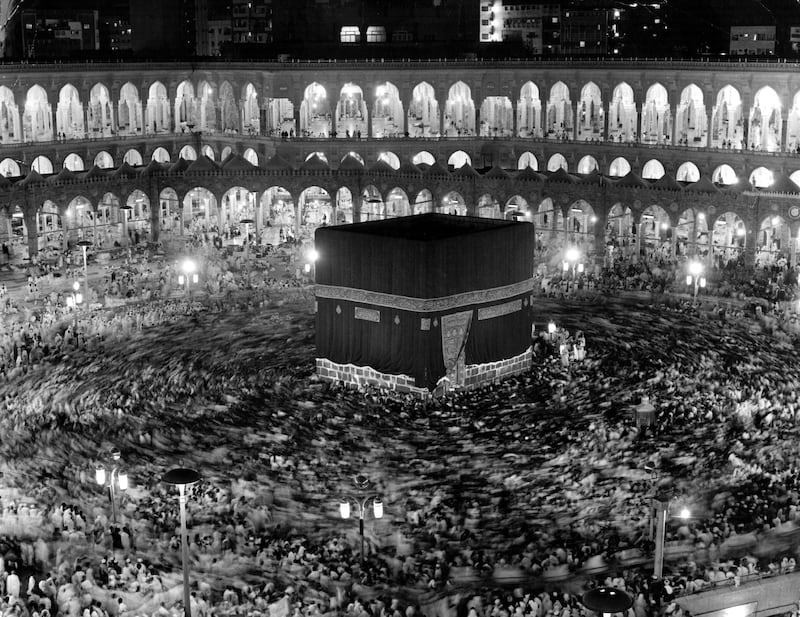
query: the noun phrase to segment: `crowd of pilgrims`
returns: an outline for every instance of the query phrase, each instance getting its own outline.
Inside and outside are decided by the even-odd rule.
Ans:
[[[68,308],[52,272],[30,272],[29,285],[15,294],[0,286],[4,325],[0,339],[3,374],[2,461],[0,589],[4,616],[175,617],[182,612],[176,491],[159,480],[169,466],[196,467],[203,477],[188,499],[193,615],[229,615],[395,617],[581,617],[588,614],[579,594],[598,583],[626,589],[635,598],[627,617],[681,614],[680,595],[795,570],[799,497],[797,479],[800,359],[790,332],[768,327],[765,316],[738,303],[721,321],[709,298],[702,308],[689,301],[634,305],[600,294],[592,308],[574,300],[540,298],[533,371],[477,391],[427,399],[319,382],[313,374],[313,318],[309,296],[285,294],[304,282],[271,263],[258,267],[199,253],[201,280],[193,294],[178,286],[179,261],[144,259],[109,269],[90,283],[90,310]],[[652,579],[651,499],[657,494],[692,508],[693,519],[667,525],[668,559],[664,581]],[[370,493],[382,497],[386,516],[378,521],[366,514],[366,555],[359,556],[358,524],[337,519],[339,497],[355,490],[349,480],[359,473],[371,479]],[[94,467],[112,446],[120,449],[133,486],[119,498],[119,523],[112,522],[109,498],[94,482]],[[634,277],[672,266],[642,261],[600,269],[599,280]],[[582,355],[559,358],[558,345],[581,338]],[[654,409],[654,424],[637,424],[637,410],[646,403]],[[786,272],[752,273],[752,278],[787,281]],[[543,327],[550,318],[560,323],[555,335]],[[718,271],[720,286],[738,279]],[[773,320],[789,321],[772,306]]]

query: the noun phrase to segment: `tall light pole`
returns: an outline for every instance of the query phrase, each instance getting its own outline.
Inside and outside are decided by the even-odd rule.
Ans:
[[[565,274],[571,270],[572,278],[576,278],[576,274],[583,274],[584,270],[584,264],[578,260],[580,260],[580,251],[574,247],[568,248],[565,253],[565,259],[562,265]]]
[[[83,269],[85,290],[84,297],[87,307],[90,300],[89,296],[88,279],[87,251],[88,247],[93,246],[92,241],[82,239],[77,242],[77,246],[81,247],[82,251],[83,263]]]
[[[112,505],[112,520],[115,527],[117,524],[117,508],[115,490],[118,487],[120,491],[125,491],[129,487],[127,474],[119,470],[119,463],[121,456],[120,450],[114,449],[111,453],[111,457],[113,464],[110,473],[101,465],[97,466],[95,470],[95,478],[98,485],[103,486],[107,486],[110,492],[110,498]]]
[[[364,524],[367,504],[372,500],[373,517],[380,520],[383,516],[383,504],[380,498],[377,494],[368,494],[365,496],[345,495],[340,502],[339,507],[340,515],[342,519],[349,519],[351,512],[351,503],[356,505],[359,522],[360,548],[360,557],[362,564],[364,560]],[[365,475],[357,475],[354,479],[355,486],[359,493],[367,491],[372,483]]]
[[[661,579],[663,574],[664,555],[666,538],[666,525],[667,521],[670,516],[670,506],[672,502],[672,498],[657,495],[654,499],[654,507],[656,510],[656,532],[654,562],[654,575],[657,579]],[[683,507],[678,513],[678,517],[684,520],[691,518],[691,513],[688,508]]]
[[[185,285],[187,297],[191,295],[191,283],[197,284],[199,280],[199,276],[197,272],[197,265],[194,260],[187,258],[181,264],[181,269],[183,273],[178,275],[178,285]]]
[[[186,502],[187,498],[186,489],[200,480],[200,474],[195,470],[187,468],[175,468],[163,474],[162,481],[177,487],[179,492],[182,555],[184,610],[184,617],[191,617],[190,592],[188,557],[188,543],[186,521]]]
[[[249,218],[245,218],[240,220],[240,224],[243,224],[245,227],[245,240],[244,242],[245,260],[249,262],[249,243],[250,225],[254,223],[254,219]]]
[[[692,260],[688,265],[688,273],[686,277],[686,284],[691,288],[693,285],[693,304],[697,303],[698,288],[706,288],[706,279],[703,275],[704,267],[702,263],[696,260]]]

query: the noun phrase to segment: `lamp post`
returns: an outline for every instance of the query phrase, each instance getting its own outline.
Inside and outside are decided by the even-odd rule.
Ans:
[[[83,263],[83,269],[85,289],[84,297],[86,301],[88,306],[89,299],[88,276],[87,252],[88,247],[93,246],[92,241],[82,239],[77,242],[77,246],[81,247],[82,251]]]
[[[342,519],[349,519],[351,512],[351,503],[356,505],[359,522],[360,548],[360,557],[362,564],[364,560],[364,524],[367,504],[372,500],[373,517],[380,520],[383,516],[383,504],[380,498],[377,494],[368,494],[365,496],[345,495],[339,505],[339,511]],[[354,479],[354,483],[357,490],[361,492],[367,491],[372,483],[366,476],[358,475]]]
[[[118,207],[121,212],[122,218],[123,227],[122,225],[123,241],[124,239],[123,245],[129,249],[130,245],[127,229],[128,213],[133,210],[132,206],[125,204]]]
[[[191,295],[191,283],[197,284],[199,280],[199,276],[197,272],[197,266],[194,260],[187,258],[181,264],[181,269],[183,273],[178,275],[178,285],[185,285],[187,297]]]
[[[254,223],[254,219],[248,218],[239,220],[241,225],[242,223],[245,227],[245,239],[244,244],[245,256],[245,260],[249,262],[249,246],[250,244],[249,239],[250,229],[250,225]]]
[[[83,301],[83,296],[80,292],[80,281],[74,281],[72,287],[73,290],[66,299],[67,306],[70,308],[77,308]]]
[[[686,277],[686,282],[687,286],[692,287],[693,285],[693,303],[697,303],[697,297],[699,288],[706,288],[706,279],[703,275],[704,267],[701,262],[694,260],[688,264],[688,273]]]
[[[179,493],[182,556],[184,609],[184,617],[191,617],[189,570],[188,569],[188,543],[186,523],[186,502],[187,498],[186,489],[193,484],[200,480],[200,475],[196,470],[185,468],[175,468],[165,473],[162,477],[162,481],[178,487]]]
[[[657,579],[661,579],[663,575],[663,569],[666,534],[666,524],[669,517],[670,519],[670,506],[673,500],[669,497],[655,496],[653,505],[656,510],[656,530],[654,564],[654,575]],[[691,513],[688,508],[682,507],[678,514],[678,518],[685,520],[691,518]]]
[[[578,249],[574,247],[568,248],[565,253],[565,259],[562,265],[564,273],[568,273],[571,270],[572,279],[576,278],[576,274],[583,274],[584,270],[584,264],[579,261],[580,257],[580,253]]]
[[[305,273],[309,275],[312,279],[315,278],[315,264],[319,256],[319,255],[315,248],[312,247],[306,254],[307,261],[304,266]]]
[[[108,487],[110,494],[110,500],[112,504],[112,520],[115,527],[117,524],[117,509],[115,492],[117,488],[124,492],[129,487],[127,474],[119,469],[119,463],[121,456],[120,450],[114,449],[111,453],[111,457],[113,464],[110,473],[101,465],[97,466],[95,470],[95,478],[98,485]]]

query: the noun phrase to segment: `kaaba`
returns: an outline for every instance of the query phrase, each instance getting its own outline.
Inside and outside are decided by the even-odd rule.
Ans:
[[[317,258],[315,268],[317,372],[321,378],[353,385],[370,385],[423,394],[455,388],[470,388],[527,370],[531,364],[531,339],[535,235],[532,223],[435,214],[420,215],[320,228],[314,233]]]

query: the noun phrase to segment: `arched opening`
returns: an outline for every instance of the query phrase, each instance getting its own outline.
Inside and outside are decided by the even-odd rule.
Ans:
[[[349,151],[346,155],[342,157],[339,164],[341,165],[347,158],[352,158],[359,162],[362,167],[365,167],[365,162],[362,156],[358,153],[354,151]]]
[[[466,165],[471,165],[471,157],[465,152],[460,150],[455,152],[449,157],[448,162],[448,166],[451,170],[454,169],[458,169]]]
[[[300,111],[300,127],[301,135],[305,137],[329,137],[331,132],[331,112],[329,99],[325,88],[317,82],[313,83],[306,87]]]
[[[142,104],[137,87],[127,81],[121,88],[120,93],[120,98],[118,104],[118,131],[120,135],[136,135],[142,133],[144,125],[144,120]]]
[[[586,155],[580,159],[577,168],[577,173],[582,174],[589,174],[596,171],[599,171],[599,166],[596,159],[590,155]]]
[[[56,113],[56,125],[59,138],[63,140],[72,139],[82,139],[86,136],[83,109],[77,89],[72,84],[67,84],[60,90]]]
[[[69,153],[65,158],[63,162],[63,167],[71,171],[75,172],[84,171],[84,163],[82,158],[78,154],[74,153]]]
[[[411,162],[415,165],[419,166],[420,165],[432,166],[436,161],[434,156],[429,152],[425,151],[421,151],[413,156]]]
[[[234,134],[239,132],[240,125],[244,134],[251,135],[258,135],[258,126],[254,127],[250,124],[245,126],[241,121],[242,115],[239,110],[232,85],[227,81],[223,81],[220,87],[219,92],[220,130],[225,134]]]
[[[617,85],[612,94],[612,100],[609,107],[608,141],[623,143],[635,142],[637,129],[637,112],[632,88],[624,82]]]
[[[792,181],[793,182],[799,186],[800,186],[800,170],[798,170],[794,172],[789,176]],[[2,170],[2,165],[0,162],[0,170]],[[1,174],[3,172],[1,171],[0,171]]]
[[[91,207],[91,203],[85,196],[78,196],[71,200],[66,209],[65,214],[64,227],[67,239],[67,246],[74,247],[79,240],[89,240],[94,242],[95,235],[94,224],[94,214]]]
[[[241,113],[241,123],[242,129],[245,133],[254,135],[261,134],[260,110],[257,90],[253,84],[249,82],[244,87],[242,92]],[[296,130],[293,117],[292,125],[291,129]]]
[[[97,83],[91,88],[89,103],[87,110],[87,129],[89,137],[108,137],[112,135],[116,132],[116,127],[114,121],[113,107],[108,90],[102,83]]]
[[[577,140],[582,141],[598,141],[603,139],[605,114],[603,108],[600,90],[596,84],[589,82],[582,89],[577,111]]]
[[[245,220],[258,221],[256,209],[257,199],[257,194],[241,186],[236,186],[229,189],[223,194],[220,204],[219,224],[221,232],[224,238],[230,240],[229,244],[238,245],[245,245],[249,228],[241,222]]]
[[[395,170],[398,170],[400,166],[400,161],[398,156],[392,152],[381,152],[378,156],[378,161],[382,161],[386,163]]]
[[[385,204],[379,190],[374,185],[369,185],[362,191],[360,211],[360,221],[381,220],[385,218],[386,214]]]
[[[655,159],[651,159],[644,165],[642,173],[642,178],[649,180],[657,180],[665,175],[665,170],[663,164],[659,161]]]
[[[329,163],[327,156],[323,151],[310,152],[306,157],[304,161],[308,161],[315,157],[327,164]],[[363,163],[363,158],[362,161]]]
[[[570,98],[569,89],[564,83],[559,81],[552,86],[549,99],[547,103],[546,116],[544,127],[548,139],[564,140],[573,138],[573,113]]]
[[[611,163],[609,167],[609,177],[622,177],[628,174],[631,170],[631,166],[629,162],[625,158],[621,157],[616,157]]]
[[[480,118],[479,135],[487,137],[510,137],[513,133],[513,110],[511,102],[509,98],[504,96],[489,96],[484,99],[480,108]]]
[[[578,199],[570,206],[565,222],[565,244],[568,246],[573,246],[578,248],[582,254],[588,255],[594,253],[594,235],[597,218],[591,205],[586,201],[582,199]]]
[[[0,163],[0,172],[3,176],[8,178],[13,177],[20,177],[22,174],[20,167],[17,161],[13,159],[9,158],[4,158]]]
[[[139,166],[143,165],[143,160],[141,154],[135,149],[129,149],[125,154],[123,158],[123,162],[125,162],[132,166]]]
[[[712,245],[713,257],[718,267],[723,267],[731,262],[739,261],[743,257],[746,244],[746,229],[743,221],[735,212],[725,212],[715,220],[712,232]]]
[[[250,163],[255,166],[259,166],[259,160],[257,154],[253,148],[247,148],[244,152],[242,156],[246,160]]]
[[[329,194],[324,188],[313,186],[304,190],[301,194],[299,199],[299,203],[301,215],[301,239],[313,238],[313,233],[318,227],[329,224],[334,220],[333,205]]]
[[[182,211],[177,193],[174,189],[169,187],[162,190],[159,195],[160,209],[160,229],[162,233],[173,235],[174,234],[179,234],[181,229],[181,221]]]
[[[440,126],[439,107],[433,87],[428,82],[422,82],[413,89],[411,102],[409,106],[408,117],[408,131],[410,137],[430,137],[439,136],[441,130]]]
[[[774,176],[772,171],[764,167],[757,167],[751,174],[749,178],[750,183],[756,188],[765,189],[769,188],[774,182]]]
[[[462,216],[466,216],[467,212],[467,207],[464,199],[462,195],[456,191],[452,191],[444,195],[438,208],[438,213]]]
[[[391,190],[388,194],[385,201],[385,218],[394,218],[411,215],[411,210],[408,197],[404,190],[398,187]]]
[[[632,212],[630,208],[618,202],[612,206],[606,219],[605,239],[606,251],[605,258],[611,265],[620,258],[632,255],[636,250],[635,224]]]
[[[468,85],[459,80],[450,88],[448,98],[445,105],[444,130],[444,136],[470,136],[475,135],[476,108],[471,96],[471,90]]]
[[[389,81],[376,87],[375,99],[372,117],[372,136],[378,138],[397,138],[402,136],[404,132],[403,124],[404,110],[397,87]]]
[[[648,89],[642,115],[641,142],[647,144],[671,144],[672,127],[671,112],[666,89],[660,84],[656,83]]]
[[[185,80],[178,84],[174,102],[174,112],[175,124],[174,129],[176,133],[186,133],[195,128],[200,131],[199,103],[195,97],[194,87],[190,82]]]
[[[424,189],[418,193],[415,199],[413,215],[431,213],[433,212],[433,195],[428,189]]]
[[[497,201],[490,195],[484,194],[479,197],[477,207],[477,216],[481,218],[497,219],[501,217],[500,207]]]
[[[296,220],[295,205],[292,196],[286,188],[278,186],[272,186],[265,193],[262,202],[266,206],[267,221],[264,239],[266,243],[275,246],[291,241],[295,238]]]
[[[221,160],[227,160],[227,159],[233,152],[232,148],[230,146],[226,146],[222,148],[221,156]]]
[[[676,175],[676,180],[680,182],[689,183],[700,181],[700,172],[698,166],[691,162],[686,162],[679,166]]]
[[[114,163],[113,158],[109,153],[105,151],[101,151],[95,156],[94,160],[94,164],[98,167],[102,169],[110,169],[114,167]]]
[[[517,110],[517,124],[519,137],[542,137],[541,111],[542,107],[538,87],[532,82],[528,81],[521,87]]]
[[[22,125],[18,105],[16,104],[13,92],[6,86],[0,86],[0,143],[19,143],[22,139]]]
[[[364,99],[362,88],[351,82],[342,87],[336,109],[336,136],[343,138],[359,138],[368,136],[367,114],[367,105]]]
[[[718,92],[712,115],[712,123],[710,141],[711,147],[739,150],[743,148],[744,140],[744,129],[742,100],[738,90],[731,85],[727,85]]]
[[[708,122],[706,108],[702,91],[696,84],[691,84],[683,90],[676,112],[676,121],[675,119],[677,144],[692,147],[703,147],[707,146],[708,130]]]
[[[561,249],[561,232],[566,230],[565,219],[561,208],[557,207],[551,198],[547,197],[540,202],[533,217],[533,221],[536,232],[536,255],[547,264]]]
[[[756,249],[755,263],[757,267],[765,268],[777,265],[779,262],[784,265],[788,262],[790,245],[791,230],[786,220],[781,215],[773,214],[764,218],[760,223]]]
[[[678,222],[674,229],[676,251],[676,255],[685,257],[699,255],[707,252],[707,247],[700,250],[699,244],[702,240],[707,246],[708,232],[707,222],[705,216],[701,213],[696,214],[694,209],[690,208],[683,211],[678,218]]]
[[[353,206],[353,199],[351,191],[345,187],[340,187],[336,194],[336,204],[335,221],[336,225],[353,223],[354,219]]]
[[[168,151],[163,147],[157,147],[152,154],[152,160],[153,160],[159,163],[170,163],[170,155]]]
[[[723,164],[715,169],[712,175],[713,182],[719,185],[730,185],[738,182],[738,178],[733,168],[726,164]]]
[[[206,144],[201,147],[202,155],[213,161],[215,160],[215,152],[211,146]]]
[[[270,98],[267,104],[267,111],[266,115],[267,125],[266,129],[269,134],[278,137],[288,138],[295,136],[296,129],[294,105],[289,98]],[[328,136],[327,132],[319,135],[313,134],[306,136]],[[317,127],[321,131],[327,130],[322,127]],[[312,104],[312,112],[314,111],[313,102]],[[319,124],[319,119],[315,120]]]
[[[568,163],[565,157],[561,153],[556,153],[549,158],[547,165],[547,172],[554,172],[562,168],[565,171],[569,171],[568,167]]]
[[[507,200],[502,217],[506,220],[514,220],[512,221],[524,220],[528,218],[529,210],[528,203],[524,198],[519,195],[515,195]]]
[[[171,116],[169,102],[166,87],[160,82],[154,82],[149,89],[146,110],[146,132],[151,133],[158,134],[170,132],[171,128]]]
[[[640,231],[641,245],[649,259],[664,258],[671,259],[671,244],[673,232],[669,215],[661,206],[651,205],[643,211],[640,221]]]
[[[539,167],[537,157],[532,153],[526,150],[519,158],[517,167],[520,171],[528,167],[529,167],[535,171],[538,171]]]
[[[42,155],[36,157],[33,161],[31,165],[31,169],[42,175],[50,174],[54,173],[53,165],[50,159]]]
[[[197,158],[197,154],[194,147],[190,145],[186,145],[181,148],[179,154],[179,158],[183,158],[184,160],[191,161],[195,161]]]
[[[181,225],[182,235],[192,235],[206,233],[214,229],[219,230],[219,210],[216,197],[211,191],[203,187],[195,187],[187,192],[183,200],[183,206],[181,212]]]
[[[28,90],[25,101],[23,121],[23,133],[27,141],[39,142],[44,141],[53,141],[52,108],[48,101],[46,92],[40,85],[34,85]]]
[[[38,223],[38,250],[44,258],[55,258],[63,250],[64,246],[63,224],[56,204],[50,200],[46,200],[43,204],[41,210],[37,213]]]
[[[9,223],[10,231],[10,253],[13,258],[20,257],[24,259],[29,258],[28,231],[24,218],[24,214],[20,206],[17,205],[10,208],[11,214]]]
[[[787,138],[786,151],[790,153],[800,154],[800,90],[793,96],[793,103],[788,115],[787,124]]]
[[[773,152],[781,151],[782,112],[780,99],[775,91],[770,86],[765,86],[756,93],[750,115],[748,139],[750,150]]]
[[[127,233],[127,243],[134,246],[142,242],[146,242],[150,235],[151,226],[150,211],[150,201],[147,195],[142,191],[136,188],[128,197],[126,203],[128,209],[122,210],[121,214],[123,219],[127,219],[123,229],[123,233]]]

